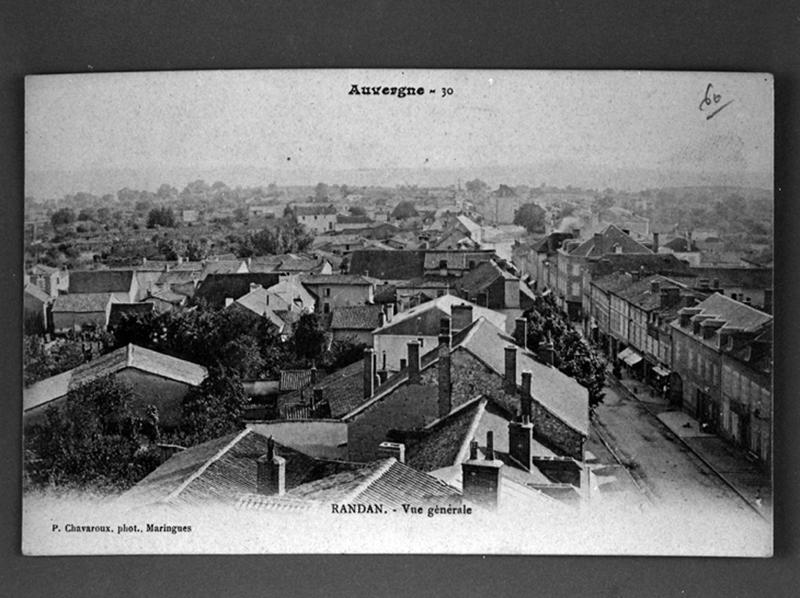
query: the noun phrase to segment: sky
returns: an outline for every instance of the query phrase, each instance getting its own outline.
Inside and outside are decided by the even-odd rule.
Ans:
[[[86,191],[107,191],[98,172],[115,171],[104,184],[116,190],[134,172],[156,181],[174,171],[217,172],[236,167],[263,170],[266,181],[297,182],[329,172],[363,169],[458,169],[492,166],[516,166],[561,161],[603,168],[625,168],[773,174],[773,113],[772,80],[768,75],[724,73],[588,71],[533,71],[297,70],[293,71],[200,71],[32,76],[26,79],[26,194],[69,192],[64,186],[80,184],[85,173]],[[349,94],[352,85],[424,87],[424,96],[358,96]],[[442,88],[452,88],[452,95],[442,96]],[[707,115],[730,101],[716,116]],[[164,181],[180,187],[188,181]],[[713,85],[700,111],[709,84]]]

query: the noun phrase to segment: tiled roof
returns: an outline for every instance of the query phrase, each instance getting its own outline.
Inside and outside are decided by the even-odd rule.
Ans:
[[[279,387],[281,391],[297,390],[306,388],[311,385],[313,373],[309,368],[305,370],[280,370],[280,382]]]
[[[380,325],[380,316],[383,308],[379,305],[364,305],[362,306],[340,307],[333,310],[331,329],[349,329],[372,330],[376,328]]]
[[[588,391],[575,380],[556,369],[539,362],[528,352],[518,347],[517,354],[517,385],[521,385],[521,373],[526,370],[531,372],[533,381],[531,393],[534,400],[573,429],[583,434],[589,435]],[[498,375],[503,376],[505,369],[505,357],[503,347],[513,343],[513,339],[489,321],[480,320],[460,344],[459,348],[465,349],[482,361]],[[510,410],[515,407],[509,404]]]
[[[218,261],[209,261],[204,265],[203,272],[206,276],[212,274],[233,274],[237,273],[244,263],[242,260],[222,260]]]
[[[70,390],[102,377],[113,374],[130,367],[155,375],[194,386],[198,386],[207,377],[207,370],[199,365],[135,345],[130,344],[59,375],[39,382],[26,389],[23,394],[23,406],[26,411],[62,397]]]
[[[363,395],[363,362],[359,360],[320,379],[314,387],[323,389],[323,400],[329,404],[332,418],[338,418],[365,402]],[[289,405],[298,404],[301,398],[298,390],[282,397],[284,404]]]
[[[410,503],[415,504],[460,498],[460,492],[454,488],[435,478],[398,462],[392,457],[363,465],[357,469],[343,472],[314,481],[295,488],[286,493],[286,497],[297,498],[318,503],[381,504],[391,508]]]
[[[314,285],[345,285],[368,286],[372,285],[371,281],[366,280],[363,276],[350,274],[335,274],[325,275],[322,274],[318,275],[303,276],[301,280],[303,284]]]
[[[104,312],[111,299],[111,293],[80,293],[76,294],[59,295],[54,301],[52,310],[54,313],[63,312],[77,313],[98,312]]]
[[[181,284],[195,281],[200,279],[200,271],[187,269],[185,270],[180,270],[176,269],[168,272],[164,272],[158,277],[157,284],[161,285],[168,284]]]
[[[364,215],[337,215],[337,223],[348,224],[367,224],[373,222],[368,216]]]
[[[49,302],[51,298],[48,294],[37,286],[29,283],[25,285],[24,289],[24,293],[25,293],[44,303]]]
[[[453,305],[467,304],[473,306],[473,320],[483,317],[502,329],[506,328],[506,316],[501,313],[473,304],[463,299],[448,294],[416,306],[404,312],[396,314],[392,320],[376,331],[376,334],[396,335],[401,334],[417,334],[427,336],[437,336],[439,331],[441,318],[450,316]]]
[[[691,243],[684,237],[677,237],[663,244],[663,246],[677,252],[694,252],[699,251],[697,247],[692,241]]]
[[[602,247],[596,246],[594,237],[587,240],[571,251],[569,255],[584,257],[599,257],[606,254],[613,254],[615,245],[619,246],[622,253],[653,253],[650,249],[636,241],[613,224],[611,224],[601,233],[603,241]]]
[[[374,302],[377,304],[392,303],[396,303],[396,294],[397,288],[395,285],[385,284],[376,287],[374,293]]]
[[[719,280],[721,286],[726,287],[736,287],[762,289],[771,289],[773,286],[773,268],[722,267],[705,267],[699,266],[690,268],[689,272],[696,276],[695,283],[691,286],[696,286],[700,278],[705,278],[712,282],[715,279]]]
[[[422,276],[424,272],[425,251],[419,250],[397,250],[393,251],[379,250],[368,250],[354,250],[350,257],[349,273],[362,275],[385,280],[398,280],[409,279]]]
[[[54,267],[49,266],[44,264],[36,264],[30,268],[30,274],[39,274],[50,275],[59,271],[59,269]]]
[[[151,303],[144,302],[142,303],[112,303],[109,318],[109,327],[112,328],[120,323],[125,316],[145,315],[154,312],[154,305]]]
[[[91,270],[87,271],[71,271],[69,278],[69,294],[75,294],[125,292],[129,292],[131,288],[134,275],[134,270]]]
[[[250,283],[260,284],[264,289],[279,283],[279,275],[275,273],[244,273],[242,274],[212,274],[206,277],[199,285],[195,293],[195,298],[208,302],[212,307],[219,308],[224,306],[226,298],[238,299],[251,292]]]
[[[177,453],[118,499],[131,504],[173,503],[177,502],[199,504],[213,502],[235,502],[244,494],[256,493],[257,459],[267,454],[269,438],[250,430],[240,432],[221,437]],[[275,454],[286,460],[286,488],[291,489],[322,477],[359,466],[353,463],[319,460],[275,442]]]

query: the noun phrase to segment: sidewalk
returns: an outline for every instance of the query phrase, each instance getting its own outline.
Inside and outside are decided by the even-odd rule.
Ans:
[[[630,397],[640,402],[691,451],[758,512],[767,517],[771,516],[772,504],[772,491],[770,476],[748,457],[746,451],[729,443],[716,435],[703,432],[698,421],[686,413],[670,407],[666,399],[644,390],[644,383],[628,379],[618,380],[609,374],[609,383],[624,391]],[[633,393],[631,386],[638,392]]]

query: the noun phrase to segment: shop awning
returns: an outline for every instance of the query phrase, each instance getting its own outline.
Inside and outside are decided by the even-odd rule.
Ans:
[[[617,358],[624,361],[632,352],[631,348],[626,348],[617,355]]]
[[[664,377],[669,375],[670,373],[668,370],[658,365],[657,365],[653,367],[653,372],[660,376]]]
[[[642,356],[636,352],[632,350],[630,350],[629,354],[623,358],[623,361],[630,366],[635,365],[643,360]]]

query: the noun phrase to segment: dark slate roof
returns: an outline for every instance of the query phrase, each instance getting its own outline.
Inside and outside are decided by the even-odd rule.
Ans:
[[[52,310],[54,313],[63,312],[77,313],[98,312],[104,312],[110,300],[112,293],[81,293],[73,294],[61,295],[55,298]]]
[[[131,287],[134,276],[134,270],[92,270],[88,271],[71,271],[69,278],[69,294],[84,293],[98,293],[129,292]]]
[[[338,418],[354,409],[365,401],[363,397],[363,362],[359,360],[320,379],[314,387],[323,389],[323,400],[329,404],[332,418]],[[287,406],[302,403],[300,391],[296,391],[283,396],[281,402]]]
[[[373,284],[362,276],[350,274],[331,274],[329,275],[320,274],[304,276],[300,279],[303,284],[314,285],[345,285],[370,286]]]
[[[256,493],[257,459],[267,454],[268,438],[249,429],[215,439],[177,453],[118,499],[130,504],[177,503],[199,504],[213,502],[236,502],[243,494]],[[316,459],[291,448],[275,443],[275,454],[286,460],[286,489],[290,490],[307,483],[339,472],[358,468],[360,464]]]
[[[360,249],[352,252],[349,265],[349,273],[362,275],[385,280],[395,280],[410,279],[423,276],[424,268],[425,250],[378,250]]]
[[[407,445],[406,456],[406,463],[413,468],[428,472],[454,465],[462,447],[464,439],[476,423],[476,418],[480,416],[487,399],[479,398],[462,405],[448,415],[427,428],[423,436]]]
[[[377,328],[380,324],[380,316],[383,308],[379,305],[365,305],[361,306],[341,307],[333,309],[331,325],[331,329],[348,329],[371,330]]]
[[[616,272],[627,272],[641,274],[658,274],[675,276],[680,275],[690,275],[691,271],[690,267],[679,259],[673,254],[626,254],[605,254],[601,258],[590,261],[590,271],[593,276],[601,276]]]
[[[650,249],[636,241],[613,224],[611,224],[601,233],[603,241],[602,247],[596,246],[595,240],[594,236],[583,242],[570,252],[570,255],[582,257],[599,257],[606,254],[614,254],[614,245],[619,245],[621,249],[622,253],[641,253],[645,254],[652,253]]]
[[[337,223],[348,224],[367,224],[373,222],[368,216],[364,215],[337,215]]]
[[[263,288],[268,288],[278,283],[280,276],[276,273],[245,273],[243,274],[210,274],[199,284],[194,295],[195,299],[202,299],[213,307],[219,308],[224,306],[226,298],[238,299],[250,292],[250,283],[260,284]]]
[[[677,252],[695,252],[699,250],[694,242],[690,243],[685,237],[677,237],[663,244],[663,246]]]
[[[153,303],[145,302],[139,303],[112,303],[109,318],[109,328],[112,328],[120,323],[125,316],[131,316],[144,315],[154,312],[154,307]]]
[[[374,295],[374,303],[378,304],[391,303],[395,303],[397,296],[397,289],[396,285],[386,284],[385,285],[381,285],[375,288]]]
[[[773,287],[773,268],[719,267],[692,267],[688,270],[698,278],[706,278],[712,281],[717,278],[722,286],[762,289],[769,289]]]
[[[474,293],[481,292],[493,284],[499,279],[509,279],[513,280],[517,278],[503,270],[493,262],[484,262],[472,270],[465,274],[459,284],[459,288],[469,293]]]

